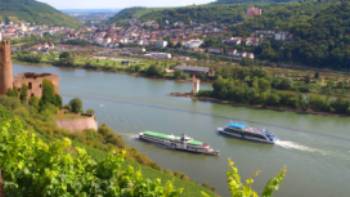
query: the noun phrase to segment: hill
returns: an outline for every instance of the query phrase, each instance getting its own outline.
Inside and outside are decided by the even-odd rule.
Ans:
[[[246,4],[255,3],[253,4],[262,3],[283,3],[296,1],[298,0],[218,0],[214,3],[221,4]]]
[[[0,0],[0,20],[3,21],[9,19],[12,21],[24,21],[37,24],[43,24],[55,26],[55,25],[71,27],[77,27],[80,23],[72,17],[66,15],[52,7],[44,3],[39,2],[34,0]]]
[[[233,33],[237,35],[248,35],[256,30],[264,30],[283,31],[291,33],[292,39],[285,41],[267,40],[254,51],[260,59],[265,59],[271,61],[287,62],[317,67],[326,67],[328,68],[350,70],[350,65],[349,38],[350,12],[350,3],[346,1],[331,1],[317,4],[311,2],[307,3],[292,3],[288,4],[271,6],[264,9],[264,16],[246,21],[233,29]]]
[[[211,23],[213,22],[221,24],[231,24],[236,22],[242,20],[245,13],[246,6],[225,5],[213,4],[207,4],[209,5],[193,6],[174,8],[144,8],[138,7],[134,8],[124,9],[109,20],[109,23],[123,24],[127,23],[131,19],[136,19],[143,22],[143,21],[154,20],[164,25],[166,21],[171,23],[178,22],[183,22],[187,24],[191,22],[198,23]]]
[[[146,8],[140,7],[128,8],[121,11],[109,20],[109,23],[124,24],[128,23],[132,19],[136,19],[143,22],[150,20],[154,20],[158,22],[162,25],[166,21],[171,23],[176,22],[183,22],[187,24],[191,22],[198,23],[212,23],[214,22],[220,24],[232,25],[232,24],[243,21],[245,17],[247,7],[252,3],[261,5],[266,6],[277,3],[286,3],[295,1],[297,0],[219,0],[213,3],[202,5],[197,5],[184,7],[170,8]]]

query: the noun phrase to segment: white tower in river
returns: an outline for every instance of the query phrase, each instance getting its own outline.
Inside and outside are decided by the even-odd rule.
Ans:
[[[200,85],[201,81],[198,79],[197,79],[195,75],[193,75],[192,80],[192,94],[195,95],[200,91]]]

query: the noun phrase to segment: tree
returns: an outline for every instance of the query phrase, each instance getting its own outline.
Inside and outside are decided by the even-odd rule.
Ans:
[[[59,56],[59,61],[58,63],[60,64],[69,66],[74,64],[74,59],[73,55],[69,52],[62,52]]]
[[[61,107],[62,105],[62,101],[61,97],[57,94],[56,95],[55,89],[52,83],[48,80],[43,80],[42,89],[42,96],[39,103],[39,111],[43,111],[48,105],[52,105],[56,107]]]
[[[28,104],[34,107],[36,109],[40,108],[39,107],[39,102],[40,102],[38,98],[34,96],[30,97],[30,98],[28,103],[30,103]]]
[[[348,109],[350,106],[350,102],[348,100],[339,98],[334,100],[333,100],[330,105],[333,111],[339,114],[347,114],[348,110]]]
[[[6,95],[10,97],[17,97],[18,99],[18,91],[15,89],[11,89],[7,91]]]
[[[95,111],[92,109],[87,109],[85,113],[86,115],[91,117],[94,116],[95,116]]]
[[[189,78],[189,75],[181,71],[178,70],[174,72],[174,79],[185,79]]]
[[[271,83],[269,82],[270,81],[264,78],[255,78],[253,81],[253,87],[264,92],[265,91],[269,90],[271,87]]]
[[[22,103],[27,103],[28,97],[28,87],[25,85],[23,85],[20,90],[20,99]]]
[[[320,112],[329,112],[330,110],[330,105],[327,98],[324,97],[319,95],[311,95],[309,98],[309,103],[312,110]]]
[[[163,67],[159,65],[151,65],[145,72],[146,75],[150,77],[162,77],[164,75],[165,71]]]
[[[69,108],[71,112],[76,113],[81,113],[83,110],[83,105],[81,99],[77,98],[72,99],[69,103]]]
[[[293,83],[291,79],[287,78],[273,78],[272,83],[272,87],[276,89],[283,90],[288,90],[292,89],[293,85]]]

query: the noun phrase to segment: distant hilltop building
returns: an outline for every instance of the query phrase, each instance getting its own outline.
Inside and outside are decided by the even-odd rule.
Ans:
[[[28,86],[28,96],[41,98],[42,94],[42,89],[43,81],[46,80],[50,81],[53,85],[57,94],[59,91],[59,77],[56,75],[48,73],[40,74],[30,73],[26,73],[18,74],[14,79],[13,74],[13,67],[11,57],[11,45],[9,41],[5,40],[6,41],[0,41],[0,95],[5,95],[9,90],[14,89],[20,90],[24,86]]]
[[[247,15],[248,17],[252,17],[261,16],[263,12],[263,11],[262,9],[255,6],[250,6],[247,10]]]

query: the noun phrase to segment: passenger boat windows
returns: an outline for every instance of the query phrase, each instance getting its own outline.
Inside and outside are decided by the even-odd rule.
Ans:
[[[258,134],[250,133],[246,133],[245,136],[248,137],[252,137],[261,139],[266,140],[265,136],[260,135]]]
[[[232,133],[242,134],[243,132],[244,131],[240,131],[233,129],[229,128],[225,128],[224,131]]]

